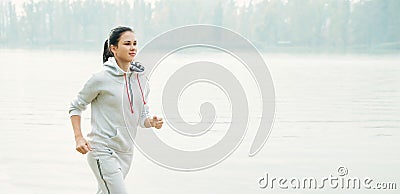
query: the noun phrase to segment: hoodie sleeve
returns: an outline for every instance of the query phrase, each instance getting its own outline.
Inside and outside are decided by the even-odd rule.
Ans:
[[[91,103],[97,96],[99,94],[98,85],[94,75],[85,83],[85,84],[81,90],[76,97],[70,104],[69,110],[69,114],[70,116],[77,115],[81,115],[82,111],[84,111],[89,103]]]
[[[147,103],[148,101],[148,97],[150,90],[150,89],[147,77],[145,77],[146,81],[146,83],[145,87],[143,91],[144,91],[144,101],[147,102],[143,104],[143,108],[141,113],[140,116],[140,126],[143,128],[145,128],[145,122],[147,118],[151,118],[149,110],[149,107]]]

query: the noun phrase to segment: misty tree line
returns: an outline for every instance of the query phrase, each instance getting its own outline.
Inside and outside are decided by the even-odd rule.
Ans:
[[[110,29],[120,24],[134,27],[141,44],[166,30],[184,25],[197,23],[218,25],[226,27],[238,32],[250,40],[258,47],[262,49],[293,49],[315,51],[326,50],[330,51],[363,50],[387,50],[400,51],[400,0],[360,0],[356,1],[344,0],[267,0],[255,1],[243,6],[237,5],[235,1],[214,0],[210,1],[202,0],[180,0],[156,1],[153,5],[143,0],[121,0],[112,2],[101,0],[47,0],[36,2],[32,1],[25,3],[19,9],[10,1],[1,1],[0,6],[0,48],[33,48],[97,49],[106,38]]]

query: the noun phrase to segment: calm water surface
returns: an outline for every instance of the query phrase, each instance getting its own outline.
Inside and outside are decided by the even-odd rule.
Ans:
[[[254,103],[250,118],[249,135],[231,157],[215,167],[204,171],[189,173],[175,172],[164,169],[154,164],[137,151],[132,169],[127,179],[127,186],[132,193],[266,193],[271,191],[259,189],[256,181],[267,172],[274,177],[300,177],[307,176],[322,177],[334,174],[339,166],[345,166],[349,171],[349,176],[371,177],[378,181],[396,182],[400,189],[400,156],[397,152],[400,148],[400,56],[334,55],[300,55],[264,54],[275,85],[277,106],[275,123],[271,134],[263,150],[255,158],[248,158],[247,154],[254,134],[250,129],[257,128],[260,111]],[[87,78],[101,67],[101,52],[4,50],[0,50],[1,63],[0,80],[0,121],[1,125],[0,148],[0,193],[95,193],[96,183],[83,156],[74,150],[74,142],[67,112],[69,102],[75,95]],[[153,113],[161,115],[161,99],[156,93],[164,85],[156,80],[151,83],[154,93],[151,97]],[[188,122],[195,122],[199,118],[198,111],[182,109]],[[221,121],[209,136],[222,137],[225,123]],[[284,190],[274,189],[273,193],[309,193],[311,190]],[[83,125],[85,130],[89,130],[90,112],[85,112]],[[163,138],[179,145],[179,143],[172,134],[164,134]],[[342,190],[328,190],[313,191],[319,193],[342,193]],[[372,193],[372,190],[351,190],[351,193]],[[221,103],[222,114],[230,113]],[[176,56],[176,60],[187,58],[189,56]],[[188,107],[192,104],[190,99],[185,101]],[[379,191],[383,193],[393,193],[393,191]],[[209,143],[205,140],[198,144]],[[164,131],[170,131],[166,125]]]

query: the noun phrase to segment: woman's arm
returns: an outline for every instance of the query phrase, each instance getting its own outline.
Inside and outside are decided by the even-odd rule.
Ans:
[[[91,147],[88,143],[87,140],[83,137],[81,129],[81,116],[77,115],[74,115],[69,118],[71,118],[71,122],[72,124],[75,137],[76,145],[76,150],[81,153],[84,154],[85,154],[93,149]]]
[[[142,111],[140,117],[140,126],[143,127],[147,128],[154,127],[158,129],[160,129],[161,128],[163,123],[163,119],[156,116],[153,116],[153,118],[151,118],[149,110],[149,107],[147,103],[144,103]],[[147,77],[145,77],[146,81],[144,98],[144,102],[148,102],[148,97],[150,92],[150,88],[149,83]]]
[[[92,100],[96,98],[99,93],[97,89],[97,83],[95,77],[96,76],[92,76],[86,83],[78,94],[78,95],[71,103],[69,110],[70,118],[74,133],[76,144],[76,150],[81,153],[85,154],[89,151],[93,150],[92,149],[85,138],[83,137],[81,129],[81,115],[82,111],[86,109],[87,105],[92,102]]]

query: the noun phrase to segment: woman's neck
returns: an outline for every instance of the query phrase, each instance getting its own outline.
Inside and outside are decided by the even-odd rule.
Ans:
[[[123,62],[117,59],[116,60],[118,65],[124,72],[128,72],[129,71],[130,63],[131,62]]]

